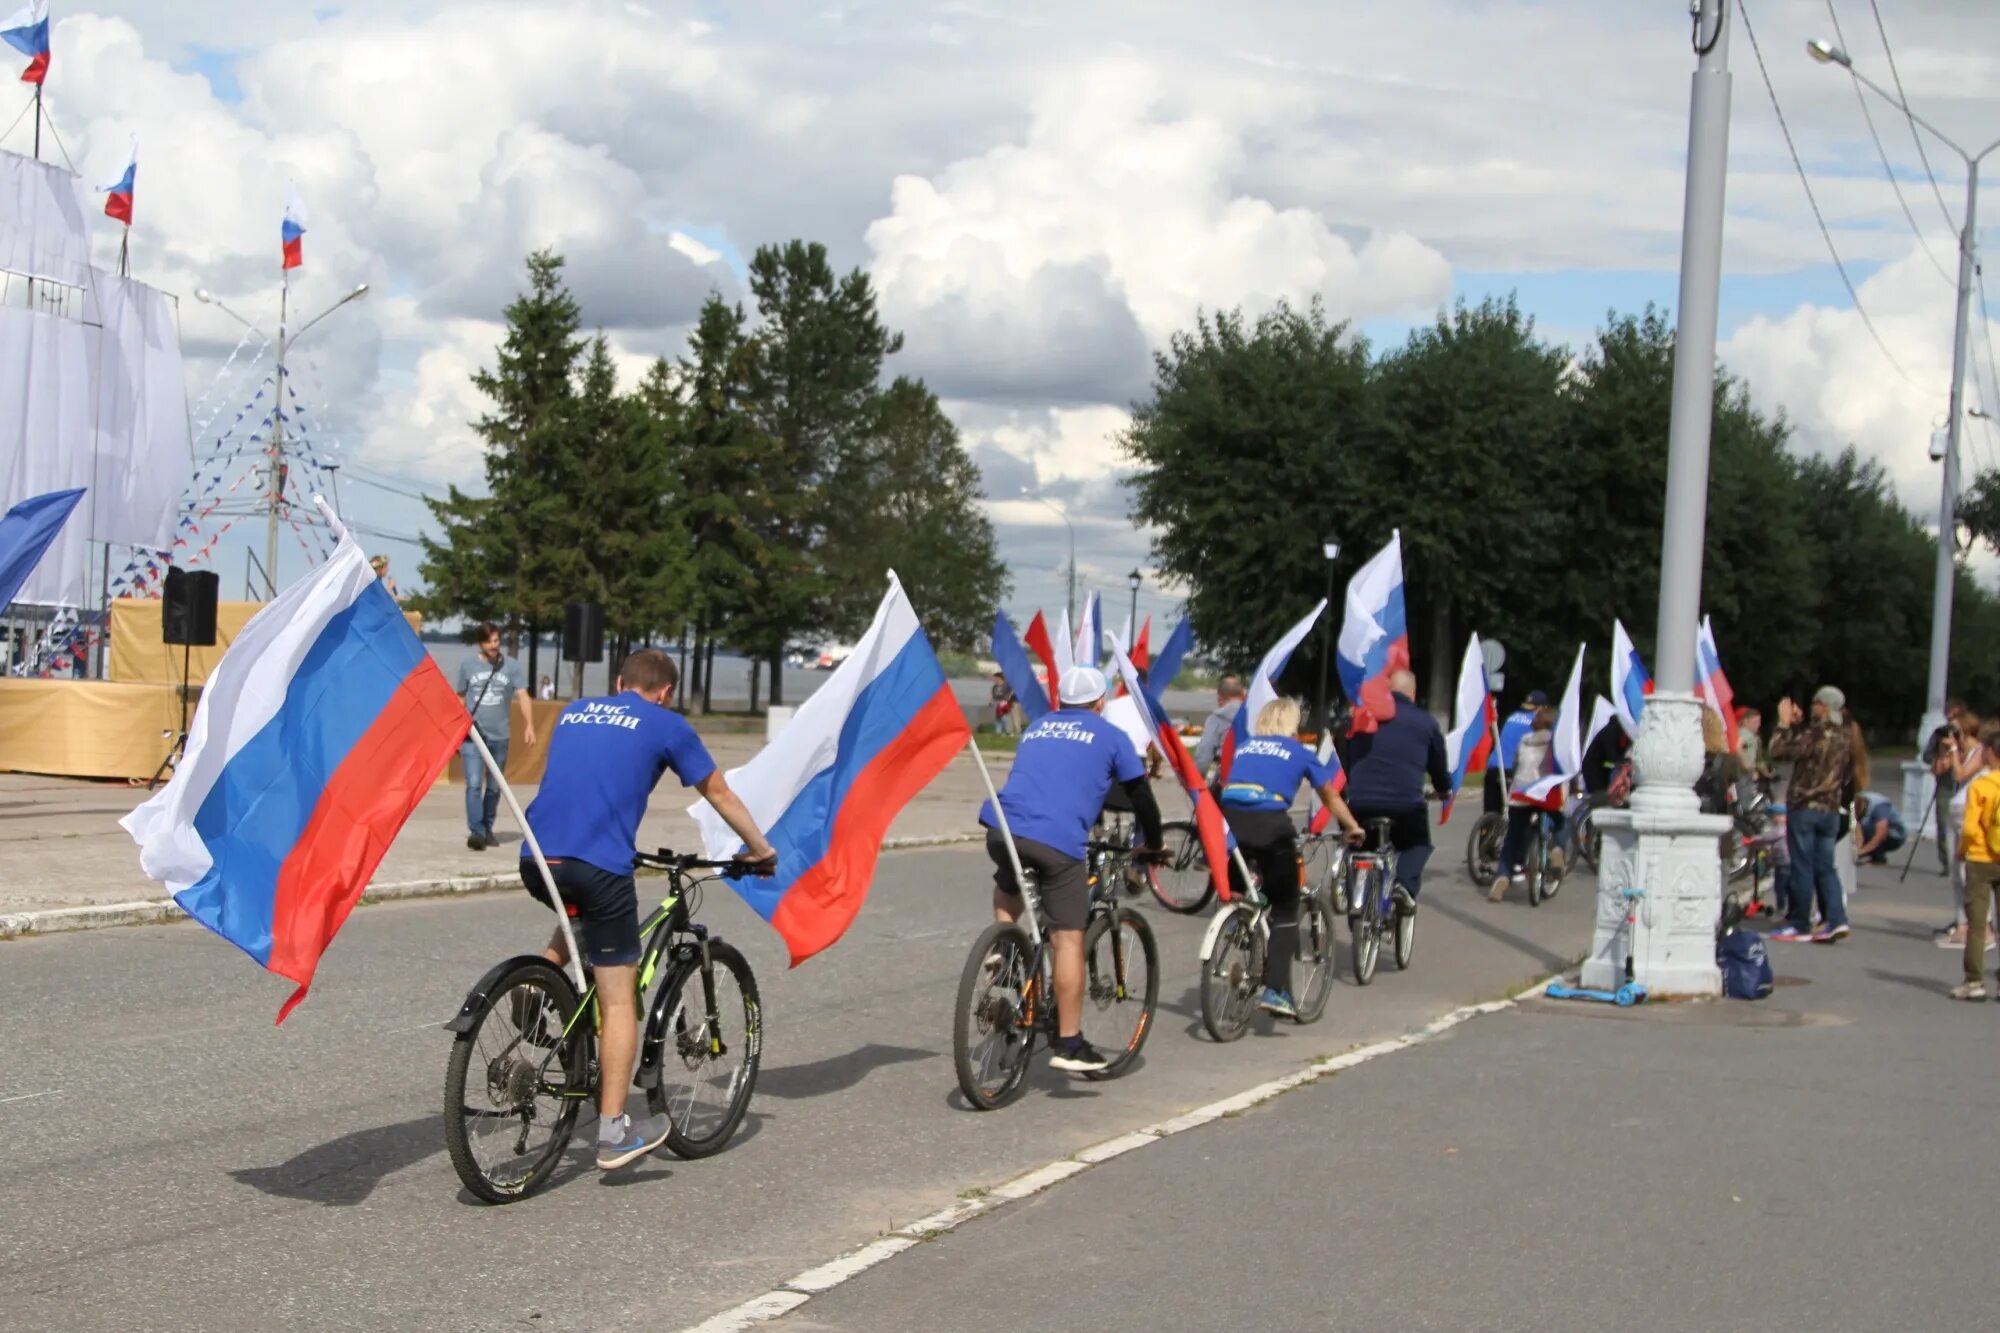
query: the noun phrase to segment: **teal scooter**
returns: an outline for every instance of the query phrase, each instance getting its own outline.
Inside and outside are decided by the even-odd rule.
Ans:
[[[1647,999],[1647,989],[1633,981],[1632,939],[1638,901],[1646,895],[1644,889],[1628,885],[1619,892],[1626,906],[1623,936],[1625,941],[1624,982],[1615,991],[1574,986],[1560,981],[1551,983],[1544,992],[1550,999],[1577,999],[1614,1004],[1620,1007],[1631,1007]]]

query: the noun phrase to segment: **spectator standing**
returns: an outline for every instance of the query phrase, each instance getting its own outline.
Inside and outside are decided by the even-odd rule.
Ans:
[[[1218,682],[1216,692],[1217,706],[1205,719],[1194,757],[1197,769],[1207,776],[1220,759],[1223,740],[1231,729],[1248,693],[1240,677],[1226,673]]]
[[[389,574],[389,557],[385,554],[379,554],[370,559],[371,569],[387,591],[396,602],[400,603],[405,599],[398,589],[395,579]]]
[[[1967,734],[1963,724],[1967,708],[1961,700],[1952,699],[1947,702],[1945,723],[1933,732],[1924,745],[1920,757],[1932,770],[1934,782],[1935,833],[1941,875],[1955,876],[1955,859],[1952,849],[1952,840],[1957,830],[1950,807],[1958,785],[1953,774],[1955,760],[1947,750]],[[1954,890],[1958,908],[1952,929],[1964,922],[1962,891]],[[1977,731],[1975,727],[1971,734],[1976,742]]]
[[[994,721],[994,730],[997,735],[1010,735],[1013,730],[1013,714],[1015,706],[1015,694],[1006,681],[1004,672],[996,671],[993,675],[989,692]]]
[[[1737,710],[1738,726],[1737,758],[1742,779],[1752,781],[1766,772],[1761,734],[1762,714],[1755,708],[1742,708]]]
[[[1968,927],[1962,953],[1964,982],[1950,992],[1954,999],[1977,1001],[1986,999],[1984,973],[1994,895],[2000,888],[2000,814],[2000,772],[1989,767],[1963,786],[1967,796],[1958,845],[1964,858]],[[1976,733],[1976,744],[1989,755],[2000,745],[2000,721],[1985,722]]]
[[[1844,718],[1845,696],[1837,687],[1821,686],[1812,699],[1810,721],[1788,696],[1778,705],[1778,733],[1771,739],[1771,756],[1794,762],[1786,800],[1792,881],[1790,886],[1791,910],[1787,924],[1771,934],[1771,939],[1789,941],[1810,938],[1817,943],[1835,943],[1850,934],[1841,885],[1837,874],[1835,846],[1841,834],[1841,812],[1849,796],[1852,777],[1851,738]],[[1816,902],[1822,915],[1820,930],[1813,932],[1812,913]]]
[[[537,698],[543,701],[553,701],[556,697],[556,689],[552,678],[546,674],[542,674],[537,689]]]
[[[524,675],[518,663],[504,656],[499,629],[488,621],[477,626],[478,655],[461,662],[456,686],[479,734],[491,752],[496,765],[504,771],[510,746],[512,709],[518,698],[526,718],[524,741],[532,749],[537,739]],[[461,748],[461,764],[465,782],[469,848],[479,850],[500,845],[492,829],[499,803],[499,785],[487,771],[470,736]]]
[[[1947,735],[1939,750],[1946,767],[1941,779],[1950,783],[1952,794],[1945,808],[1952,830],[1961,831],[1967,817],[1968,785],[1991,765],[1991,752],[1979,740],[1983,725],[1979,717],[1959,705],[1955,732]],[[1955,857],[1951,873],[1955,914],[1952,926],[1940,934],[1936,942],[1940,948],[1962,948],[1969,937],[1967,861],[1961,850]]]

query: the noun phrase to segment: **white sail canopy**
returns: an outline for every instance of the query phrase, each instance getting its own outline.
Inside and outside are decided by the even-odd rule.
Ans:
[[[88,494],[19,594],[21,602],[79,607],[95,601],[95,589],[86,588],[90,541],[160,550],[172,545],[179,503],[192,471],[184,378],[172,302],[149,286],[90,266],[75,177],[13,154],[0,153],[0,268],[82,289],[82,319],[10,306],[0,308],[0,509],[34,495],[81,486]]]

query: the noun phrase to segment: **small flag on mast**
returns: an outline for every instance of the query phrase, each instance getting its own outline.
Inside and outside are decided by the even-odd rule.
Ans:
[[[134,197],[138,148],[138,140],[136,134],[132,139],[128,162],[120,178],[113,183],[100,188],[107,194],[105,209],[106,215],[120,221],[129,228],[132,224],[134,215]]]
[[[283,247],[283,269],[288,270],[302,266],[302,238],[305,233],[308,217],[306,208],[295,186],[290,186],[281,231]]]
[[[51,58],[49,10],[47,0],[31,0],[26,5],[4,20],[0,20],[0,40],[30,58],[30,63],[20,77],[20,81],[39,86],[45,82]]]

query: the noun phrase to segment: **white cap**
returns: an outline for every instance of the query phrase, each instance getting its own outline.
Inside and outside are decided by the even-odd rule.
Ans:
[[[1084,705],[1096,702],[1105,695],[1107,687],[1105,675],[1095,668],[1087,666],[1073,666],[1060,677],[1059,688],[1060,702],[1065,705]]]

